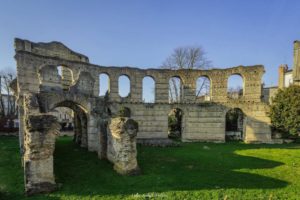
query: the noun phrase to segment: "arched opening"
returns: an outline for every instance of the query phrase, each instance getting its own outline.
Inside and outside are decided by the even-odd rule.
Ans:
[[[234,108],[227,111],[226,116],[226,128],[225,137],[226,141],[239,140],[243,140],[244,136],[243,134],[244,132],[244,120],[245,116],[241,109],[237,108]]]
[[[109,93],[110,81],[109,76],[105,73],[101,73],[99,76],[99,96],[104,96]]]
[[[171,78],[170,77],[169,84],[169,103],[179,103],[181,101],[182,97],[182,92],[183,90],[181,81],[180,77],[175,76]]]
[[[118,80],[119,96],[123,98],[125,97],[129,97],[130,95],[130,80],[128,76],[126,75],[121,75]]]
[[[56,137],[54,153],[54,162],[53,164],[56,183],[64,183],[63,177],[67,174],[65,174],[67,170],[63,169],[67,162],[64,161],[73,162],[76,157],[73,156],[77,156],[82,152],[81,147],[87,148],[87,115],[85,109],[77,103],[70,101],[65,101],[55,105],[52,111],[56,110],[60,110],[62,114],[62,112],[71,110],[73,114],[73,125],[74,123],[73,135],[64,135],[61,128],[59,135]]]
[[[71,69],[65,66],[59,65],[61,66],[57,66],[58,74],[60,76],[61,80],[61,82],[63,90],[68,90],[69,88],[73,83],[74,82],[73,73]]]
[[[238,99],[242,97],[244,93],[244,83],[243,78],[242,76],[238,74],[233,74],[235,75],[232,75],[228,78],[227,93],[228,98],[233,99]]]
[[[206,76],[201,76],[197,79],[196,84],[196,97],[198,101],[210,101],[211,94],[210,90],[211,88],[211,84],[210,79]]]
[[[182,110],[178,108],[175,108],[171,110],[168,115],[168,137],[171,138],[176,139],[180,139],[182,134],[182,124],[183,114]]]
[[[61,127],[60,130],[59,136],[74,136],[74,113],[72,109],[65,107],[57,107],[50,113],[56,117]]]
[[[73,124],[73,140],[74,142],[82,147],[87,147],[87,117],[86,112],[84,108],[78,104],[71,101],[65,101],[55,105],[50,114],[55,113],[60,115],[58,119],[59,123],[63,124],[64,122],[64,118],[68,118],[70,124],[73,120],[72,126]],[[60,117],[62,117],[62,121],[59,120]],[[60,133],[61,136],[64,133]],[[64,128],[62,126],[61,130]]]
[[[146,103],[154,103],[155,101],[155,82],[153,78],[149,76],[147,76],[143,78],[142,93],[143,102]]]

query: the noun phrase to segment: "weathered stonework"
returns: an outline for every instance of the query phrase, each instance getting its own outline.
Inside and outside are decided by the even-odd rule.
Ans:
[[[55,185],[53,169],[53,156],[56,121],[48,116],[54,108],[61,107],[67,107],[74,110],[75,142],[91,151],[98,152],[99,158],[107,158],[113,162],[116,170],[122,174],[126,174],[137,171],[135,138],[143,140],[166,140],[168,136],[168,115],[171,109],[178,108],[183,111],[181,140],[186,142],[199,141],[225,142],[225,117],[228,110],[234,108],[240,108],[244,114],[244,141],[250,143],[272,143],[270,125],[270,120],[267,115],[268,105],[262,102],[261,78],[264,72],[264,67],[260,65],[247,67],[241,66],[224,69],[194,70],[143,69],[127,67],[108,67],[91,64],[86,56],[74,52],[59,42],[43,43],[34,43],[26,40],[16,39],[15,41],[17,68],[17,78],[15,90],[19,107],[20,129],[20,144],[24,160],[26,183],[26,189],[28,193],[34,193],[48,191]],[[243,96],[236,100],[227,97],[227,82],[229,75],[238,74],[243,77],[244,85]],[[196,79],[201,76],[206,76],[211,80],[210,101],[201,103],[195,96],[196,90]],[[144,103],[142,97],[142,81],[145,76],[151,76],[155,81],[155,102],[150,104]],[[182,97],[180,103],[169,103],[169,79],[175,76],[180,78],[183,85]],[[129,76],[131,89],[129,97],[123,98],[118,95],[118,78],[122,75]],[[99,97],[99,76],[102,72],[109,76],[109,93],[103,97]],[[130,110],[130,119],[115,118],[124,106]],[[37,123],[33,123],[35,118],[41,120],[50,119],[42,126]],[[128,124],[132,124],[133,120],[137,122],[138,128],[134,126],[127,127]],[[57,67],[62,66],[62,75],[59,75]]]
[[[300,41],[294,41],[294,58],[293,75],[293,81],[295,85],[300,85]]]
[[[53,171],[53,155],[55,143],[55,138],[59,131],[60,126],[57,122],[55,117],[51,115],[28,115],[26,119],[25,138],[24,149],[25,147],[24,160],[25,181],[25,185],[26,193],[29,195],[38,193],[49,192],[53,191],[56,187],[55,183],[55,179]]]
[[[138,130],[138,123],[132,119],[121,117],[117,117],[111,119],[108,126],[108,142],[107,157],[114,165],[114,169],[119,173],[125,175],[134,175],[140,172],[136,158],[137,154],[136,145],[136,138]]]

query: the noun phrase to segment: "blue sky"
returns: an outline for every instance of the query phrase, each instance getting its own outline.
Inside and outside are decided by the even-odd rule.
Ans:
[[[300,0],[253,0],[249,1],[243,0],[183,0],[179,1],[159,0],[152,0],[102,1],[90,0],[86,1],[80,0],[41,1],[35,0],[18,1],[14,0],[0,0],[0,70],[15,69],[13,42],[14,37],[18,37],[38,42],[46,42],[56,40],[62,42],[72,49],[88,56],[91,62],[100,65],[132,66],[144,68],[160,66],[167,56],[178,46],[201,45],[207,53],[207,57],[212,61],[214,67],[220,68],[245,65],[263,64],[267,70],[264,79],[267,85],[277,85],[277,73],[279,64],[285,63],[292,67],[293,40],[300,40]]]

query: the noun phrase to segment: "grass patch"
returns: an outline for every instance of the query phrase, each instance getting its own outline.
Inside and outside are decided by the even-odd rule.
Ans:
[[[113,169],[109,162],[98,159],[95,153],[88,152],[72,143],[71,138],[67,137],[62,137],[57,140],[55,154],[55,167],[56,181],[62,185],[59,191],[50,194],[40,195],[29,198],[25,198],[23,193],[24,189],[23,172],[21,165],[17,138],[0,137],[0,199],[77,199],[250,199],[300,199],[300,144],[270,145],[253,145],[238,143],[215,144],[207,143],[185,143],[180,147],[159,148],[155,147],[138,146],[138,161],[143,173],[139,176],[131,177],[118,175]]]

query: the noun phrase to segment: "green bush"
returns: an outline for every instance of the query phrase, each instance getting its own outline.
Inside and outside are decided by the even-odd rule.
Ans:
[[[270,116],[272,124],[272,126],[276,129],[288,134],[295,135],[299,132],[300,128],[300,86],[294,86],[294,85],[289,87],[282,90],[279,90],[277,94],[273,100],[270,111]]]

